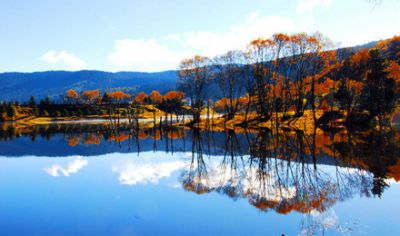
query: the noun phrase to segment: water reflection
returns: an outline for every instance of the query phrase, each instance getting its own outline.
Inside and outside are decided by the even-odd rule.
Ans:
[[[56,164],[44,169],[45,172],[50,175],[54,177],[57,177],[61,175],[65,176],[69,176],[76,173],[81,169],[88,164],[88,161],[83,159],[80,157],[77,158],[70,162],[64,167],[61,166]]]
[[[339,219],[334,210],[330,209],[324,212],[313,211],[304,218],[301,224],[301,229],[299,235],[304,236],[315,235],[321,232],[324,233],[333,230],[342,235],[350,235],[355,232],[359,231],[359,226],[357,222],[351,222],[341,223]]]
[[[338,132],[324,132],[320,130],[314,130],[310,133],[305,133],[299,130],[282,129],[254,131],[244,130],[237,132],[230,130],[224,132],[208,131],[178,127],[167,127],[157,126],[148,128],[122,127],[112,130],[106,125],[84,125],[80,124],[68,125],[59,125],[24,127],[7,126],[0,133],[0,154],[5,156],[42,155],[58,157],[71,155],[98,156],[116,152],[142,154],[111,165],[111,172],[116,174],[119,184],[132,187],[138,185],[156,185],[165,180],[170,179],[169,187],[180,187],[188,192],[198,194],[216,193],[234,200],[245,200],[251,206],[262,212],[271,212],[283,215],[291,213],[299,213],[305,216],[300,225],[300,235],[311,235],[331,229],[343,235],[358,227],[354,222],[340,223],[333,207],[337,203],[346,201],[356,197],[381,197],[390,186],[389,181],[400,181],[399,134],[394,131],[381,132],[377,131],[352,132],[345,130]],[[43,170],[51,176],[69,176],[76,173],[89,164],[86,157],[78,157],[63,165],[54,164]],[[51,153],[45,153],[43,149],[37,148],[38,144],[51,145]],[[141,155],[153,150],[157,158]],[[12,150],[6,145],[25,148]]]
[[[134,161],[129,161],[127,162],[113,167],[111,171],[118,173],[118,180],[120,184],[126,185],[149,184],[157,184],[160,179],[170,177],[172,173],[176,171],[181,169],[184,165],[183,161],[157,162],[159,163],[145,162],[137,163]]]

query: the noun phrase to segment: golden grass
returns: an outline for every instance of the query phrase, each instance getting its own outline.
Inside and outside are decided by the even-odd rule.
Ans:
[[[212,115],[210,115],[210,119],[202,119],[200,123],[195,125],[197,128],[204,129],[209,129],[215,131],[233,130],[238,133],[251,130],[257,130],[265,128],[272,129],[276,127],[276,119],[281,120],[282,117],[282,113],[275,114],[273,116],[269,121],[265,122],[260,122],[256,119],[258,115],[255,113],[250,113],[247,118],[248,122],[244,125],[245,118],[244,114],[240,114],[236,115],[233,119],[227,120],[223,117],[218,117],[212,118]],[[279,127],[284,127],[289,129],[300,130],[306,133],[310,133],[314,132],[314,126],[313,115],[311,110],[307,110],[302,117],[283,122],[281,121],[279,123]],[[316,118],[318,119],[323,114],[323,110],[316,110]],[[189,121],[186,121],[185,124],[189,124]]]

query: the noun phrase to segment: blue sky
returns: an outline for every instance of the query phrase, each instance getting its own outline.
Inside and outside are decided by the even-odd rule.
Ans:
[[[0,0],[0,72],[16,71],[70,70],[91,69],[113,71],[160,71],[170,69],[176,69],[181,59],[196,54],[211,56],[222,53],[228,50],[245,48],[250,39],[262,36],[267,37],[276,32],[311,32],[319,31],[335,42],[345,46],[356,45],[400,34],[400,0],[385,0],[379,5],[370,4],[368,0],[201,0],[194,1],[184,0],[51,0]]]

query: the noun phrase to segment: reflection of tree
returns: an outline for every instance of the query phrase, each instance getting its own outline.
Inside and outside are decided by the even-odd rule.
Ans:
[[[343,201],[357,195],[365,196],[378,195],[386,185],[385,179],[379,176],[381,171],[385,169],[391,159],[396,160],[395,154],[399,151],[389,147],[390,151],[386,153],[385,148],[393,144],[383,137],[367,135],[368,145],[363,146],[361,137],[351,137],[348,133],[336,134],[326,134],[316,131],[309,135],[301,131],[290,131],[278,132],[268,130],[256,134],[252,133],[245,133],[244,139],[249,142],[249,156],[242,156],[241,143],[232,131],[225,134],[224,153],[221,159],[212,158],[203,159],[202,135],[197,132],[193,134],[192,158],[189,169],[183,173],[181,179],[185,190],[201,193],[215,191],[234,199],[247,198],[250,204],[263,211],[273,210],[278,213],[285,214],[295,211],[305,214],[317,213],[321,214],[329,209],[338,201]],[[366,163],[358,166],[359,161],[352,159],[362,157]],[[377,162],[378,155],[388,155]],[[347,150],[343,156],[343,147]],[[397,162],[389,165],[395,166]]]
[[[192,159],[187,177],[182,178],[189,188],[220,192],[234,198],[246,197],[254,205],[261,209],[273,209],[283,214],[293,211],[306,212],[311,209],[320,210],[326,209],[336,201],[349,198],[357,192],[363,196],[375,195],[380,196],[388,186],[386,178],[400,179],[399,134],[394,131],[371,130],[360,132],[345,130],[339,132],[325,133],[319,130],[309,133],[285,128],[250,132],[246,130],[243,134],[237,134],[232,130],[223,133],[213,131],[187,130],[183,127],[158,125],[147,129],[136,124],[122,124],[116,127],[105,124],[84,125],[80,124],[63,125],[59,124],[30,126],[20,126],[6,123],[0,126],[0,140],[12,140],[27,136],[34,142],[39,137],[48,140],[57,135],[64,137],[66,144],[73,148],[80,143],[86,146],[108,143],[116,143],[121,148],[128,146],[128,151],[134,146],[139,154],[141,150],[141,144],[152,138],[153,151],[162,146],[166,152],[185,151],[186,142],[192,147]],[[223,155],[222,163],[214,164],[212,155]],[[335,167],[328,172],[321,165]],[[203,154],[208,155],[210,160],[203,160]],[[343,169],[348,167],[353,169]]]
[[[392,131],[388,132],[374,131],[365,131],[367,132],[352,133],[348,132],[347,134],[335,134],[333,146],[338,152],[342,162],[348,165],[351,165],[369,171],[374,174],[373,189],[372,193],[380,197],[382,193],[387,186],[385,179],[388,177],[392,177],[396,175],[396,172],[391,172],[398,161],[400,156],[400,150],[397,133]]]
[[[198,194],[202,194],[203,193],[211,191],[207,186],[208,175],[207,170],[206,164],[203,158],[203,145],[201,133],[199,129],[193,129],[192,134],[192,154],[190,164],[188,170],[183,172],[181,177],[183,186],[185,190],[194,192]]]
[[[78,137],[69,137],[68,140],[68,145],[72,147],[73,147],[79,144],[80,140]]]
[[[226,178],[220,181],[227,183],[220,187],[217,187],[217,191],[227,195],[232,198],[236,198],[239,197],[241,186],[240,187],[241,182],[239,181],[242,177],[241,176],[240,168],[244,165],[242,156],[241,155],[241,146],[237,136],[233,130],[228,130],[225,134],[225,143],[224,147],[225,151],[221,164],[220,169],[220,173]]]
[[[87,145],[99,145],[101,141],[100,142],[101,135],[97,134],[87,134],[86,137],[84,137],[83,143]]]
[[[246,130],[243,134],[238,134],[231,130],[222,133],[211,131],[202,132],[198,129],[186,130],[182,127],[158,125],[148,129],[132,124],[115,127],[106,125],[50,125],[21,127],[6,124],[0,127],[0,140],[5,141],[27,136],[34,142],[38,138],[50,139],[59,134],[71,148],[79,144],[85,146],[103,144],[108,142],[117,144],[121,147],[135,145],[139,153],[142,144],[149,140],[154,150],[163,145],[166,152],[185,151],[186,144],[191,147],[191,157],[180,177],[184,189],[198,194],[216,192],[233,199],[247,199],[250,204],[263,212],[272,211],[282,214],[297,212],[304,214],[306,218],[301,234],[313,234],[327,228],[329,222],[323,220],[336,202],[349,199],[356,195],[368,197],[375,195],[380,197],[388,186],[387,177],[400,181],[400,159],[399,134],[394,131],[373,131],[353,132],[349,129],[340,132],[324,133],[317,129],[310,133],[306,133],[300,130],[283,129],[262,130],[258,132],[250,132]],[[182,143],[184,149],[176,149],[178,142]],[[334,223],[332,227],[343,227]]]

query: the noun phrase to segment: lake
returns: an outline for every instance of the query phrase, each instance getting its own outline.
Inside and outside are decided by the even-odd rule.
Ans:
[[[125,127],[111,130],[107,125],[75,123],[27,126],[3,125],[0,134],[0,235],[239,235],[397,235],[400,231],[400,184],[399,131],[365,131],[361,132],[316,130],[310,134],[297,130],[281,129],[272,130],[208,131],[193,130],[180,127],[157,127],[144,129]]]

